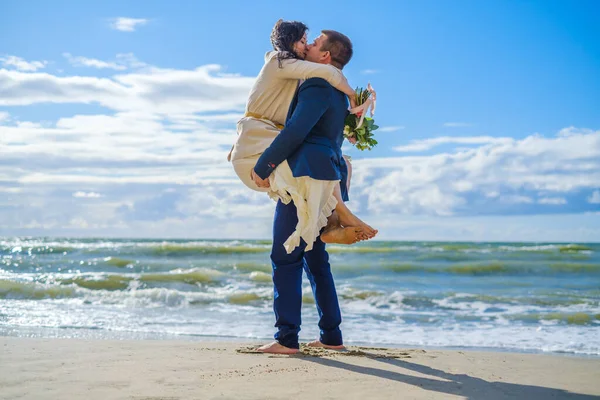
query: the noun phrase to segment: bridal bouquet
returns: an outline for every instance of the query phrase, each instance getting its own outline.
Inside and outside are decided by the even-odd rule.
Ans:
[[[369,83],[366,90],[362,88],[357,88],[355,98],[357,105],[358,106],[350,110],[350,114],[346,117],[345,122],[344,135],[348,140],[352,144],[359,150],[371,150],[378,142],[374,139],[373,131],[379,128],[374,122],[373,118],[375,107],[376,94]],[[365,116],[370,110],[370,117]]]

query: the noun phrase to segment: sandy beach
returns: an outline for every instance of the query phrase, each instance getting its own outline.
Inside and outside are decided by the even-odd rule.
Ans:
[[[0,342],[0,399],[280,399],[295,396],[318,399],[529,399],[591,399],[600,397],[600,359],[553,355],[443,350],[399,349],[352,347],[346,352],[319,351],[305,348],[299,356],[273,356],[253,353],[254,343],[226,343],[146,340],[128,341],[62,339],[36,339],[1,337]]]

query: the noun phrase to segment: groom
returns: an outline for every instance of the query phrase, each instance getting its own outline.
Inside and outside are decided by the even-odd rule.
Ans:
[[[299,88],[290,106],[286,125],[259,159],[252,173],[252,178],[259,187],[268,187],[268,177],[281,162],[286,159],[295,177],[306,176],[322,180],[340,180],[342,195],[347,202],[346,178],[347,170],[341,151],[344,123],[348,107],[347,97],[321,78],[313,78],[305,81]],[[291,254],[287,254],[283,244],[295,229],[298,222],[296,208],[292,202],[285,206],[280,200],[276,207],[273,230],[273,243],[271,258],[273,268],[275,325],[278,329],[273,343],[263,346],[259,350],[267,353],[294,354],[299,350],[298,335],[301,323],[302,275],[304,267],[311,283],[319,315],[320,338],[308,346],[344,349],[340,327],[341,314],[334,282],[330,268],[329,257],[322,240],[318,237],[310,252],[304,252],[306,245],[304,241]],[[306,61],[329,64],[341,69],[348,63],[353,54],[352,43],[345,35],[335,31],[325,30],[307,49]]]

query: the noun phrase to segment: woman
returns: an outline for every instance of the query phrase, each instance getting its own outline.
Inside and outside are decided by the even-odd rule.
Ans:
[[[353,107],[355,92],[349,85],[342,72],[333,66],[305,61],[307,26],[299,22],[279,20],[273,29],[271,39],[274,50],[266,54],[265,63],[252,89],[247,103],[245,116],[237,123],[238,138],[229,155],[228,160],[232,161],[235,172],[246,186],[257,191],[267,191],[272,198],[287,202],[291,200],[284,190],[279,192],[257,187],[251,177],[251,172],[260,156],[284,126],[288,110],[300,80],[316,77],[325,79],[333,86],[347,95]],[[325,207],[335,207],[336,213],[329,219],[331,226],[320,237],[326,243],[350,243],[374,237],[377,232],[354,215],[344,204],[338,189]],[[299,230],[294,241],[290,241],[290,246],[299,244],[300,235],[307,243],[307,251],[311,249],[314,241],[324,224],[323,214],[326,220],[332,210],[324,209],[320,215],[313,215],[308,219],[299,217]],[[310,225],[302,234],[301,224]]]

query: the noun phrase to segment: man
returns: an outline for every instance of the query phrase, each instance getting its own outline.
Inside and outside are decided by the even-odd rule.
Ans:
[[[322,180],[339,180],[343,197],[347,201],[346,179],[347,169],[341,153],[344,125],[348,104],[346,96],[335,89],[323,79],[313,78],[304,82],[299,88],[291,104],[286,125],[258,160],[251,176],[258,186],[267,187],[269,174],[286,159],[295,177],[306,176]],[[298,336],[301,322],[302,272],[305,267],[313,290],[319,314],[320,338],[309,346],[344,349],[340,327],[341,314],[325,245],[318,237],[311,251],[305,252],[305,241],[290,254],[285,251],[283,244],[294,230],[298,220],[295,206],[292,202],[286,205],[279,201],[275,212],[271,258],[273,268],[275,325],[278,329],[273,343],[263,346],[259,350],[267,353],[294,354],[299,350]],[[349,62],[353,52],[351,40],[339,32],[326,30],[308,47],[306,60],[331,65],[341,69]]]

